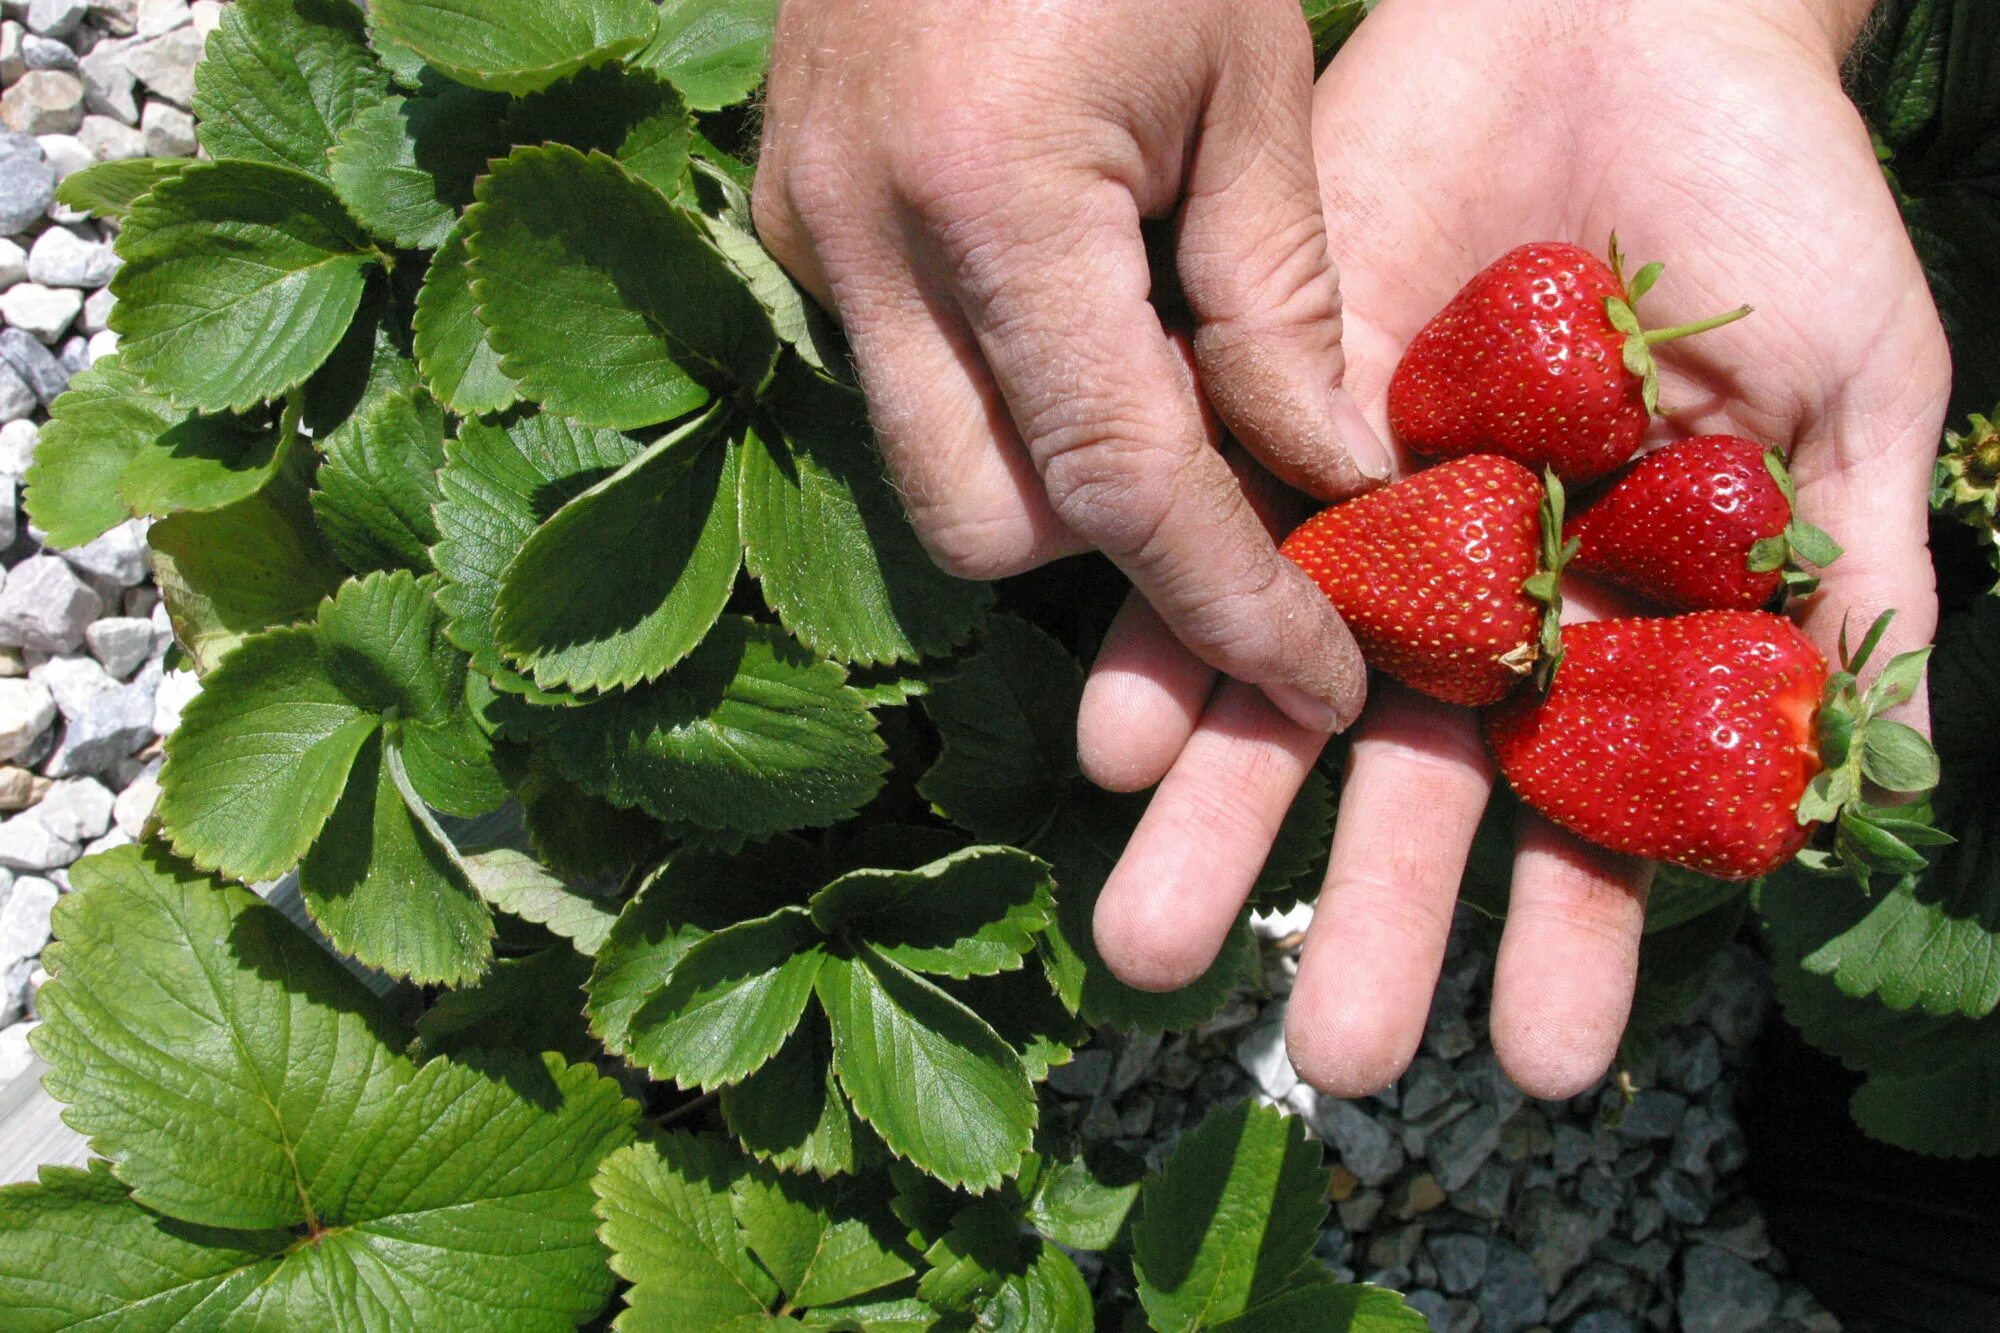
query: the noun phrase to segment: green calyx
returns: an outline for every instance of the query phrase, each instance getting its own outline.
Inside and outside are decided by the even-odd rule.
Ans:
[[[1880,714],[1908,700],[1922,682],[1931,651],[1929,646],[1893,658],[1864,693],[1858,679],[1896,613],[1887,610],[1875,621],[1857,649],[1850,653],[1844,628],[1841,638],[1841,668],[1827,680],[1817,721],[1817,737],[1822,768],[1800,800],[1796,815],[1801,824],[1819,824],[1832,829],[1831,845],[1808,846],[1798,857],[1810,869],[1849,874],[1865,885],[1877,870],[1899,875],[1921,873],[1928,863],[1918,848],[1948,844],[1954,839],[1933,826],[1927,796],[1939,779],[1939,757],[1921,732]],[[1884,804],[1865,799],[1869,787],[1911,798],[1904,803]]]
[[[1544,604],[1540,632],[1536,644],[1524,645],[1502,661],[1524,674],[1533,668],[1538,688],[1547,691],[1562,657],[1560,625],[1562,572],[1581,546],[1577,538],[1563,539],[1565,489],[1551,468],[1544,471],[1544,492],[1540,507],[1541,547],[1538,572],[1523,582],[1523,589],[1530,597]]]
[[[1798,517],[1795,488],[1781,452],[1774,447],[1767,450],[1764,456],[1765,466],[1784,497],[1792,516],[1782,532],[1754,543],[1747,555],[1747,567],[1754,572],[1780,571],[1787,595],[1804,596],[1817,590],[1819,575],[1803,566],[1823,569],[1841,557],[1844,549],[1825,531]]]
[[[2000,568],[2000,537],[1996,536],[1996,519],[2000,519],[2000,427],[1994,420],[1976,414],[1971,416],[1965,433],[1947,432],[1936,466],[1931,502],[1934,512],[1952,515],[1981,534],[1982,540],[1992,548],[1995,565]],[[1996,408],[1993,418],[2000,418],[2000,408]]]
[[[1657,261],[1642,266],[1628,283],[1624,277],[1625,260],[1614,231],[1610,241],[1609,262],[1620,287],[1626,291],[1626,297],[1606,297],[1605,312],[1614,329],[1626,336],[1621,357],[1626,371],[1642,380],[1644,404],[1649,415],[1659,411],[1659,386],[1657,364],[1652,350],[1655,346],[1705,332],[1742,319],[1753,312],[1747,304],[1730,311],[1695,322],[1670,328],[1647,330],[1641,325],[1637,313],[1638,302],[1654,287],[1665,268]]]

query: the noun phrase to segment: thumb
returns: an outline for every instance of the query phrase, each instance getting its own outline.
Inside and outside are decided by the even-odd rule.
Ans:
[[[1239,10],[1238,36],[1218,66],[1190,162],[1178,237],[1177,269],[1197,326],[1194,343],[1205,390],[1223,420],[1257,459],[1286,481],[1323,499],[1345,498],[1390,476],[1392,456],[1342,388],[1341,316],[1337,273],[1328,250],[1311,140],[1313,46],[1297,6],[1253,4]]]

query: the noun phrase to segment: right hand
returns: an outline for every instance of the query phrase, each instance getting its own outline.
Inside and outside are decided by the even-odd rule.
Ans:
[[[1365,670],[1350,633],[1309,579],[1281,557],[1204,422],[1202,395],[1264,469],[1325,501],[1350,496],[1387,476],[1389,455],[1343,393],[1337,282],[1325,239],[1311,143],[1312,50],[1296,0],[1183,0],[1166,16],[1148,0],[1057,0],[1031,5],[968,5],[949,0],[789,0],[780,13],[754,204],[758,229],[773,254],[844,323],[890,474],[928,551],[949,573],[993,579],[1092,547],[1116,561],[1174,636],[1208,666],[1260,687],[1292,720],[1320,737],[1355,720],[1365,696]],[[1183,746],[1207,696],[1207,674],[1173,653],[1150,652],[1124,678],[1136,697],[1158,702],[1118,736],[1086,740],[1092,774],[1162,773]],[[1153,306],[1142,220],[1174,218],[1177,270],[1195,320],[1192,343],[1200,390]]]

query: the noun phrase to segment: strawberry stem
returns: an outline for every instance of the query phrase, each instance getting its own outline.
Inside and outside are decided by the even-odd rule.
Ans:
[[[1648,348],[1718,328],[1737,321],[1753,313],[1753,307],[1746,304],[1728,312],[1695,322],[1670,328],[1646,330],[1641,335]]]
[[[1540,506],[1541,550],[1538,572],[1524,582],[1524,592],[1544,605],[1539,640],[1534,660],[1537,687],[1546,693],[1563,656],[1560,628],[1562,601],[1560,585],[1563,570],[1580,548],[1580,541],[1574,538],[1564,541],[1563,534],[1566,494],[1562,483],[1552,469],[1544,469],[1544,495]]]

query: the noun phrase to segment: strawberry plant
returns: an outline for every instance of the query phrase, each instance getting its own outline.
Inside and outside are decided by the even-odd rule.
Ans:
[[[168,750],[148,840],[79,865],[58,914],[36,1045],[97,1162],[0,1191],[0,1307],[6,1327],[699,1328],[1422,1328],[1393,1292],[1336,1282],[1310,1254],[1326,1209],[1326,1173],[1297,1121],[1238,1105],[1189,1130],[1160,1170],[1085,1150],[1043,1086],[1095,1024],[1157,1031],[1197,1025],[1258,971],[1246,918],[1205,977],[1168,995],[1126,988],[1106,970],[1089,934],[1095,899],[1144,802],[1087,787],[1074,759],[1080,669],[1122,588],[1101,563],[989,587],[945,577],[924,557],[879,469],[841,336],[760,247],[748,218],[750,113],[771,37],[772,0],[378,0],[237,0],[208,44],[194,99],[207,160],[110,162],[65,180],[63,202],[120,221],[116,356],[99,362],[55,405],[29,478],[29,515],[60,546],[143,515],[182,660],[204,680]],[[1931,669],[1943,773],[1935,814],[1957,839],[1887,886],[1779,873],[1752,888],[1674,873],[1656,899],[1633,1043],[1756,904],[1769,928],[1787,1014],[1870,1076],[1855,1109],[1873,1132],[1933,1152],[2000,1144],[2000,838],[1991,813],[2000,602],[1983,592],[1954,606]],[[1514,464],[1506,643],[1477,644],[1511,676],[1538,656],[1543,603],[1514,589],[1564,554],[1542,486]],[[1284,907],[1316,890],[1334,816],[1335,780],[1316,771],[1285,822],[1255,901]],[[1620,449],[1650,411],[1637,318],[1599,331]],[[1354,28],[1366,0],[1306,5],[1323,53]],[[308,921],[291,921],[245,887],[294,874]],[[1925,143],[1917,110],[1893,142]]]

